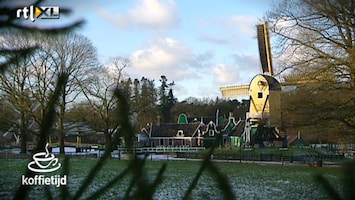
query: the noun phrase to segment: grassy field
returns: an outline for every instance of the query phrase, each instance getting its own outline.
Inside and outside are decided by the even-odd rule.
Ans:
[[[322,173],[340,192],[342,171],[338,168],[287,167],[283,166],[267,166],[233,163],[218,163],[217,165],[220,170],[227,175],[237,199],[329,199],[319,184],[313,178],[315,174]],[[198,170],[200,163],[196,162],[174,161],[147,161],[145,168],[149,178],[155,176],[163,163],[167,163],[167,167],[162,184],[158,188],[155,194],[155,199],[181,199]],[[0,159],[0,199],[11,199],[15,191],[21,182],[21,177],[28,164],[29,160],[21,159]],[[94,158],[70,158],[70,170],[68,176],[68,183],[69,189],[72,193],[77,189],[89,170],[95,163],[98,160]],[[192,199],[222,199],[222,195],[216,184],[215,178],[207,172],[204,172],[192,194]],[[107,162],[103,170],[95,177],[91,177],[95,180],[86,191],[86,195],[90,194],[124,169],[127,165],[128,161],[112,159]],[[124,195],[130,177],[127,176],[106,193],[101,199],[118,199]],[[43,199],[45,193],[43,187],[37,186],[30,192],[30,199]],[[54,186],[50,186],[50,190],[54,195],[59,194],[59,189]]]

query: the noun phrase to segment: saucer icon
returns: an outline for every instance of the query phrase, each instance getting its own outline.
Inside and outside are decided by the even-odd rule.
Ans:
[[[46,152],[40,152],[33,155],[33,162],[32,160],[29,164],[28,162],[28,169],[34,172],[44,172],[42,173],[52,172],[58,170],[61,166],[62,165],[58,162],[58,158],[55,158],[54,154],[50,154],[48,150],[48,148],[49,144],[47,142],[46,147]]]

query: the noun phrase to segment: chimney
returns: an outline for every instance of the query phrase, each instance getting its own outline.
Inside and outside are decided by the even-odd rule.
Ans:
[[[229,112],[229,118],[232,118],[233,116],[233,112]]]
[[[160,122],[161,118],[158,114],[157,119],[157,125],[160,126]]]
[[[235,119],[233,115],[233,112],[229,112],[229,118],[228,118],[230,123],[236,124]]]

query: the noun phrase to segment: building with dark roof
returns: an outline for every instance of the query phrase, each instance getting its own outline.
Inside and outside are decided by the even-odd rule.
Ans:
[[[187,123],[182,124],[176,123],[156,124],[152,124],[142,129],[142,132],[147,134],[149,138],[151,147],[162,146],[199,146],[199,140],[201,136],[201,131],[203,127],[203,123],[197,122]]]
[[[177,123],[168,123],[160,124],[159,122],[156,124],[149,124],[144,128],[141,131],[138,135],[138,146],[149,146],[153,147],[162,146],[183,146],[200,147],[200,146],[208,148],[214,145],[219,146],[240,146],[240,139],[244,131],[245,121],[241,120],[236,121],[236,120],[231,113],[228,118],[216,120],[216,118],[196,117],[188,117],[184,114],[180,114]],[[220,140],[216,141],[216,137],[220,136]],[[206,119],[210,119],[207,122]],[[238,143],[234,142],[238,140]]]

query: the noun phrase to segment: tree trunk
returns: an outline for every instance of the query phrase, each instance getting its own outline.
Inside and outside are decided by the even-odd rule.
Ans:
[[[65,104],[65,88],[64,86],[64,91],[62,95],[62,101],[60,105],[58,117],[58,135],[60,151],[59,151],[61,155],[65,154],[65,153],[64,146],[65,148],[64,142],[65,138],[64,127],[63,122],[64,124],[64,120]]]
[[[21,128],[20,133],[21,143],[20,141],[21,145],[20,143],[21,147],[21,154],[26,154],[27,152],[27,131],[23,128]]]
[[[22,111],[20,118],[20,125],[19,123],[20,129],[20,142],[21,150],[21,154],[26,154],[27,152],[27,125],[25,117],[25,115]]]
[[[106,130],[104,134],[105,136],[105,141],[106,149],[110,148],[112,144],[111,139],[111,134]]]
[[[64,154],[65,153],[64,148],[64,133],[63,120],[62,116],[59,116],[58,119],[58,136],[59,148],[60,148],[59,150],[60,154]]]
[[[111,145],[112,145],[111,132],[107,129],[106,128],[104,132],[105,142],[105,147],[106,151],[109,150],[111,151],[112,150]],[[110,157],[111,159],[111,155],[110,153]]]
[[[349,69],[350,73],[351,83],[351,88],[354,89],[355,87],[355,46],[353,46],[351,51],[350,54],[350,71]]]

